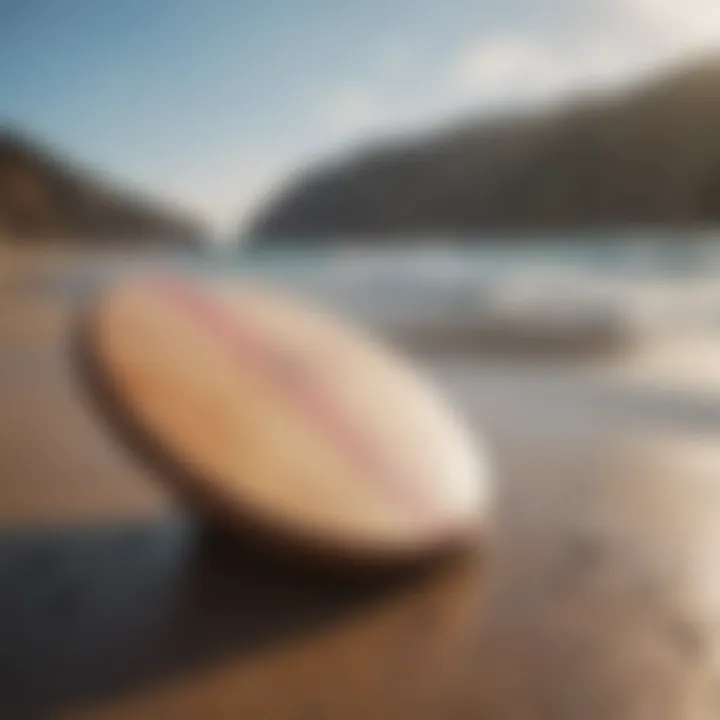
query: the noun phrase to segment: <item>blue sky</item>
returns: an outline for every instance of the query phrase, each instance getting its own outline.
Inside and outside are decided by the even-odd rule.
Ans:
[[[720,47],[720,2],[705,0],[439,0],[0,0],[0,116],[35,134],[88,165],[161,196],[184,202],[221,226],[231,226],[291,172],[313,160],[390,133],[405,133],[470,113],[483,114],[512,104],[548,101],[592,84],[611,86],[692,51]]]

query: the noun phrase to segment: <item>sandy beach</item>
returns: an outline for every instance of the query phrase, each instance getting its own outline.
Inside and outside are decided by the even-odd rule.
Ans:
[[[302,638],[270,645],[258,652],[235,654],[232,643],[217,655],[206,649],[201,659],[179,625],[166,625],[153,653],[153,669],[132,673],[147,649],[142,640],[161,597],[177,597],[177,556],[158,554],[152,574],[154,591],[142,604],[121,645],[109,641],[116,623],[113,612],[93,631],[84,616],[63,623],[49,615],[36,627],[24,597],[38,599],[44,585],[36,578],[19,581],[0,604],[1,628],[25,627],[28,634],[13,632],[5,647],[22,682],[0,683],[0,697],[18,709],[39,698],[52,716],[107,718],[192,717],[211,710],[223,718],[231,707],[253,718],[272,696],[273,718],[295,717],[303,706],[329,708],[327,717],[434,717],[431,707],[455,708],[453,717],[528,718],[542,705],[546,716],[559,720],[589,717],[622,720],[708,719],[717,717],[720,646],[720,584],[715,564],[719,547],[720,412],[714,404],[720,383],[720,342],[684,339],[643,346],[613,357],[535,359],[464,353],[435,353],[416,357],[455,403],[493,459],[498,512],[486,552],[490,561],[473,561],[452,582],[441,580],[377,610],[358,601],[351,620],[336,620],[323,633],[305,629]],[[26,537],[43,537],[41,528],[51,527],[79,538],[135,524],[157,526],[176,518],[176,506],[151,472],[114,440],[85,402],[68,353],[68,329],[81,298],[28,291],[4,288],[0,336],[0,558],[11,562]],[[215,647],[223,623],[212,625],[202,604],[183,609],[183,623]],[[423,648],[402,678],[380,660],[405,643]],[[99,569],[68,571],[64,577],[70,592],[85,597]],[[70,643],[71,632],[91,649],[65,657],[43,651],[44,643]],[[434,634],[413,621],[422,598],[433,604]],[[106,580],[116,550],[105,534],[97,549]],[[81,562],[77,538],[55,551],[68,563]],[[240,643],[250,629],[216,608]],[[140,591],[150,580],[130,568],[124,581]],[[281,615],[270,613],[260,625],[277,630]],[[103,618],[108,612],[99,600],[86,600]],[[181,670],[168,660],[179,652],[186,661]],[[280,699],[270,690],[280,682],[288,689]]]

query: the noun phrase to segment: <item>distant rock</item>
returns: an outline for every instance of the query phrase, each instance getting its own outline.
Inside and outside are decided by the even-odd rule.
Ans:
[[[89,244],[113,243],[197,245],[203,232],[201,224],[179,211],[165,208],[135,193],[113,187],[90,172],[81,170],[66,160],[37,145],[14,131],[0,128],[0,242],[24,242],[85,241]]]
[[[473,122],[405,142],[377,147],[329,166],[313,169],[288,187],[260,213],[249,234],[258,246],[305,238],[318,242],[358,236],[358,242],[382,242],[382,236],[408,240],[419,235],[464,234],[501,230],[521,231],[614,228],[637,225],[684,226],[720,222],[720,59],[682,68],[636,88],[550,110]]]

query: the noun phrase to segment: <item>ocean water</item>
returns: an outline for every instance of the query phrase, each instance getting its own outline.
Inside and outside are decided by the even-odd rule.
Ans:
[[[219,252],[190,263],[191,270],[218,275],[258,275],[275,282],[341,292],[364,291],[374,293],[402,295],[406,290],[473,289],[510,279],[569,277],[587,278],[598,281],[607,280],[645,281],[650,280],[684,281],[720,277],[720,230],[674,235],[647,234],[514,238],[483,238],[481,242],[427,242],[410,246],[366,247],[351,245],[324,249],[293,246],[260,252]]]
[[[511,313],[528,323],[545,321],[549,314],[568,316],[568,307],[574,305],[580,314],[572,322],[622,322],[652,315],[676,325],[699,317],[720,318],[720,291],[714,288],[720,276],[720,229],[683,234],[639,233],[529,237],[486,237],[469,241],[431,239],[410,245],[382,246],[337,243],[330,247],[293,246],[253,252],[221,251],[199,258],[189,258],[180,263],[185,270],[205,275],[257,279],[307,297],[333,309],[368,320],[373,324],[475,327],[488,320],[488,313],[503,322]]]
[[[598,312],[621,314],[635,304],[670,300],[691,295],[694,309],[709,317],[720,318],[720,243],[720,230],[709,229],[685,234],[656,232],[524,237],[487,237],[471,239],[428,239],[402,245],[377,247],[370,244],[337,243],[330,247],[292,245],[259,251],[216,248],[191,253],[172,250],[130,251],[73,251],[69,254],[55,253],[53,262],[42,266],[42,272],[5,274],[0,282],[17,290],[52,295],[69,293],[84,295],[117,278],[131,274],[179,272],[212,277],[256,280],[309,298],[346,313],[391,323],[417,321],[432,325],[479,322],[479,315],[488,308],[512,309],[520,304],[525,310],[544,305],[558,308],[583,302],[596,316]]]

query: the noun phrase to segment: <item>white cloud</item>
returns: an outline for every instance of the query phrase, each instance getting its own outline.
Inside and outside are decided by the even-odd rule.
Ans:
[[[325,100],[320,109],[320,122],[333,134],[353,135],[360,132],[364,132],[381,126],[386,119],[386,111],[377,94],[367,88],[357,87],[351,87],[338,90]]]
[[[450,66],[450,85],[456,92],[456,101],[485,106],[492,106],[534,102],[557,99],[577,91],[604,87],[631,79],[645,69],[633,46],[620,44],[612,37],[586,37],[580,42],[552,38],[509,36],[490,39],[481,39],[467,46]]]
[[[717,49],[720,44],[720,3],[716,0],[621,0],[629,14],[634,17],[635,22],[645,26],[649,37],[654,37],[656,43],[664,46],[663,50],[680,52],[696,49]]]
[[[449,87],[453,90],[455,100],[472,100],[476,104],[503,104],[551,99],[580,90],[611,86],[630,81],[690,55],[720,49],[720,0],[610,0],[605,23],[577,26],[569,30],[520,35],[509,34],[478,38],[463,48],[449,64]]]
[[[480,40],[470,44],[460,52],[451,67],[451,86],[459,97],[486,102],[508,101],[520,97],[527,99],[553,93],[562,89],[567,81],[567,73],[550,47],[533,38],[507,36]]]

